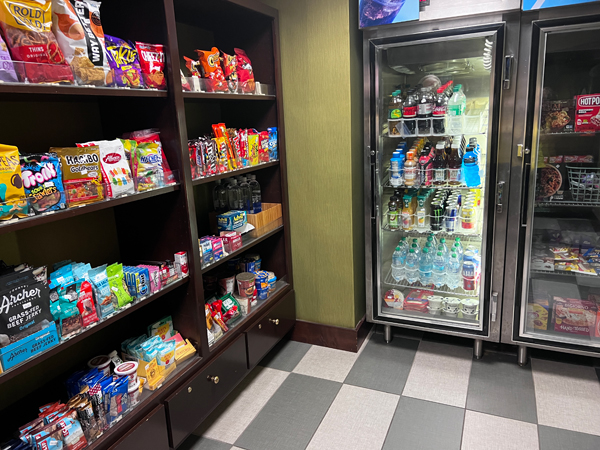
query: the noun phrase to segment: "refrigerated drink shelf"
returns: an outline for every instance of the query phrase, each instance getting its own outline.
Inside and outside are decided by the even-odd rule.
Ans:
[[[402,135],[398,134],[398,135],[386,133],[385,132],[381,134],[381,137],[385,138],[398,139],[402,139],[422,137],[428,137],[443,138],[455,135],[463,134],[470,137],[477,136],[487,136],[488,132],[467,132],[459,133],[459,132],[452,134],[448,133],[442,134],[432,134],[406,135]],[[577,134],[583,134],[582,132]]]
[[[424,285],[419,281],[412,284],[409,283],[405,280],[398,282],[393,277],[391,267],[383,282],[385,285],[407,289],[426,289],[435,293],[454,296],[477,298],[479,297],[479,288],[478,284],[476,291],[467,291],[462,288],[458,288],[453,290],[446,286],[438,288],[431,285]]]
[[[461,190],[467,189],[480,190],[484,188],[482,186],[472,187],[467,186],[463,184],[457,185],[442,185],[408,186],[404,185],[396,186],[392,186],[389,179],[383,184],[383,188],[402,189],[406,189],[406,188],[410,189],[414,188],[415,189],[419,188],[448,190],[463,189]]]
[[[420,229],[405,230],[401,228],[397,229],[390,229],[388,224],[386,224],[381,228],[387,232],[397,233],[401,233],[407,236],[422,237],[426,236],[432,233],[437,236],[446,237],[444,236],[455,237],[470,237],[480,239],[481,241],[482,235],[480,231],[475,232],[459,231],[454,231],[450,232],[446,231],[430,231],[429,225],[421,231]]]

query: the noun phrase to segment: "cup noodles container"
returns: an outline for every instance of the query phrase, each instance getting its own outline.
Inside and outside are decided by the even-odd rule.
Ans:
[[[137,372],[138,366],[138,362],[132,361],[128,361],[121,364],[115,368],[115,375],[122,377],[128,377],[129,381],[128,382],[128,386],[131,387],[135,385],[138,381]]]
[[[600,94],[593,94],[589,95],[584,95],[576,96],[575,132],[593,132],[600,131]]]
[[[106,355],[100,355],[89,360],[87,364],[90,369],[96,368],[100,371],[106,376],[110,375],[110,370],[111,358]]]
[[[174,261],[177,272],[178,277],[180,278],[188,275],[188,261],[186,252],[179,252],[174,255]]]

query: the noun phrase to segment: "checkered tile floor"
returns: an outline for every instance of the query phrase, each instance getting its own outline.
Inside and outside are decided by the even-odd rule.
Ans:
[[[519,367],[514,356],[487,351],[481,361],[473,360],[471,347],[445,343],[397,329],[393,341],[386,345],[381,333],[372,333],[357,354],[289,341],[281,342],[180,448],[184,450],[366,450],[455,450],[600,450],[600,386],[598,375],[593,367],[533,358],[527,367]]]

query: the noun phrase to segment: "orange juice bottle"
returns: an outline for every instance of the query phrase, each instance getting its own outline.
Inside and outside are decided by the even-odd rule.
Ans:
[[[412,151],[408,151],[407,158],[404,166],[404,170],[405,186],[414,186],[417,178],[417,164],[414,158],[415,153]]]

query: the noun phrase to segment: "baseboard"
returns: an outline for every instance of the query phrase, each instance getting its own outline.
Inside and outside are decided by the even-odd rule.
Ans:
[[[367,335],[372,327],[372,323],[367,323],[364,316],[354,329],[350,328],[345,328],[297,320],[290,339],[300,342],[353,352],[358,352]]]

